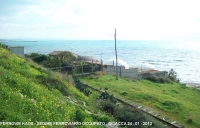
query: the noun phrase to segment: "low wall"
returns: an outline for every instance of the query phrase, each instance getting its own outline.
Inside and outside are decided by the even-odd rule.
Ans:
[[[121,77],[127,77],[137,79],[141,78],[145,78],[151,75],[153,75],[161,77],[166,77],[168,73],[167,71],[163,71],[149,72],[150,71],[142,72],[138,72],[138,68],[134,68],[126,69],[122,66],[118,66],[118,75]],[[104,65],[103,70],[105,72],[108,74],[110,74],[115,75],[116,73],[116,66],[108,65]]]
[[[119,76],[124,77],[135,78],[136,79],[140,77],[139,75],[138,77],[138,68],[125,69],[123,66],[119,66],[117,67],[118,69],[118,74]],[[116,73],[116,66],[111,66],[107,65],[103,67],[103,71],[107,73],[107,74],[111,74],[115,75]]]

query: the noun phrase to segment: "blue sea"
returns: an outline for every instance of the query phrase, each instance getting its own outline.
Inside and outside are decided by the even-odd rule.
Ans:
[[[161,41],[148,41],[126,40],[117,40],[117,50],[118,58],[123,60],[127,62],[131,66],[140,63],[145,62],[149,63],[155,66],[157,70],[163,70],[170,71],[168,70],[173,69],[178,73],[178,77],[182,83],[200,83],[200,42],[195,42]],[[70,51],[77,54],[87,56],[91,56],[99,60],[105,60],[115,58],[115,44],[114,40],[40,40],[36,42],[14,41],[9,40],[4,42],[6,44],[10,46],[25,46],[25,53],[27,54],[35,52],[35,53],[48,54],[54,50],[61,51]]]

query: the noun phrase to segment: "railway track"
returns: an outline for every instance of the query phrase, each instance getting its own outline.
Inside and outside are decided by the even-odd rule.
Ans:
[[[113,98],[124,105],[135,108],[140,111],[153,117],[163,123],[167,125],[168,126],[170,126],[176,128],[184,128],[184,126],[180,124],[179,125],[176,121],[170,122],[164,117],[163,117],[158,114],[153,114],[153,113],[148,111],[141,106],[137,106],[129,103],[121,99],[114,96],[113,97]],[[97,89],[82,82],[81,83],[83,84],[87,87],[93,90],[101,93],[104,92],[104,91]],[[75,84],[77,83],[75,82],[74,82]]]

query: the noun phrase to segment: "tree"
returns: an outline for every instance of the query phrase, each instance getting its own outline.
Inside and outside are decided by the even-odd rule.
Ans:
[[[76,57],[70,52],[63,52],[59,54],[58,53],[57,60],[59,64],[60,70],[61,73],[61,65],[66,64],[64,65],[68,65],[72,64],[72,62],[76,60]]]
[[[173,81],[177,81],[177,72],[176,72],[172,69],[171,69],[168,74],[168,77]]]
[[[69,52],[65,51],[67,52],[63,52],[57,55],[62,58],[62,61],[68,63],[66,64],[70,64],[77,59],[76,58],[71,52]]]

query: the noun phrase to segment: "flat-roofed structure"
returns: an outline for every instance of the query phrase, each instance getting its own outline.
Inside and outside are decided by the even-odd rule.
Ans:
[[[24,47],[22,46],[10,46],[8,49],[13,53],[24,58],[25,56],[24,51]]]

